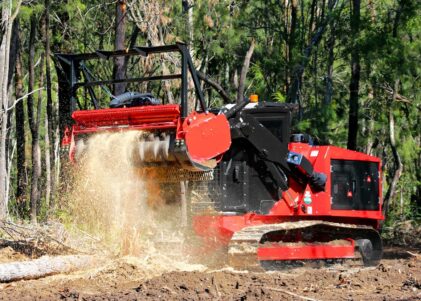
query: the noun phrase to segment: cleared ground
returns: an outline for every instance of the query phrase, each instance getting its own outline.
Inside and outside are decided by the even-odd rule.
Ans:
[[[234,270],[228,267],[214,271],[201,265],[179,263],[170,265],[166,260],[131,257],[124,257],[110,260],[94,269],[63,275],[56,275],[37,280],[28,280],[0,284],[0,300],[7,300],[312,300],[421,300],[421,265],[420,250],[399,248],[387,248],[381,264],[377,267],[366,268],[343,265],[336,265],[320,268],[302,268],[286,269],[275,272],[251,272]],[[24,260],[25,256],[8,247],[0,250],[0,262],[7,262],[15,260]]]

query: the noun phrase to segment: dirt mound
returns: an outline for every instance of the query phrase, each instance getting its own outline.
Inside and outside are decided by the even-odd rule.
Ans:
[[[403,246],[411,246],[421,248],[421,223],[411,220],[406,221],[397,222],[389,227],[385,227],[383,231],[383,235],[384,241],[390,245]]]

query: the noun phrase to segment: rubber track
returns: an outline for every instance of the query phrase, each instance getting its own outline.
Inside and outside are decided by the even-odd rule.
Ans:
[[[316,220],[307,221],[288,222],[273,224],[266,224],[246,227],[234,234],[228,247],[228,256],[230,264],[235,267],[240,267],[250,269],[255,269],[260,267],[260,263],[257,259],[257,251],[260,242],[264,234],[271,232],[288,231],[315,227],[315,231],[320,231],[320,228],[337,238],[349,238],[356,239],[367,238],[371,240],[373,244],[373,255],[371,260],[365,262],[366,265],[376,265],[380,260],[382,256],[382,244],[380,236],[378,232],[370,226],[338,223]]]

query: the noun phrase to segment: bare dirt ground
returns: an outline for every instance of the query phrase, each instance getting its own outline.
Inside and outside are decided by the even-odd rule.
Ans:
[[[228,267],[216,271],[204,266],[191,264],[166,265],[165,260],[161,260],[130,257],[123,257],[109,260],[102,265],[90,270],[76,272],[65,275],[56,275],[36,280],[26,280],[0,284],[0,300],[314,300],[421,300],[421,259],[419,255],[421,250],[390,247],[385,250],[384,258],[378,267],[353,267],[346,265],[336,265],[320,268],[301,268],[285,269],[274,272],[255,272],[234,270]],[[24,260],[26,255],[16,252],[10,246],[0,250],[0,263],[18,260]]]

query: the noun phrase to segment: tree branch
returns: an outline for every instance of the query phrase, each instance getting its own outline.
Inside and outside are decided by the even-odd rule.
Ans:
[[[223,102],[230,103],[231,101],[231,99],[229,95],[228,94],[219,83],[211,79],[209,76],[202,72],[198,71],[197,70],[197,74],[200,79],[204,81],[215,89],[223,99],[225,101]]]
[[[13,105],[10,106],[6,111],[12,110],[16,105],[17,103],[30,95],[31,95],[39,91],[44,89],[46,87],[41,87],[26,94],[21,97],[20,97],[14,101]]]

